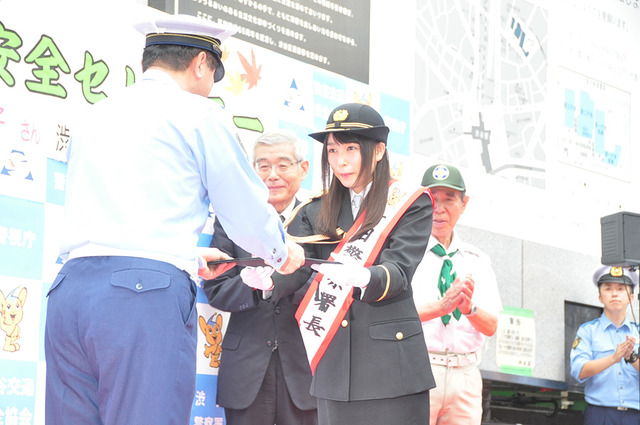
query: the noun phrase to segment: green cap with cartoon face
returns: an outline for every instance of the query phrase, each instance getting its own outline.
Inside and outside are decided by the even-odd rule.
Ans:
[[[442,164],[437,164],[428,168],[424,174],[422,181],[422,186],[429,188],[434,187],[446,187],[457,190],[462,192],[466,191],[466,186],[459,170],[454,166]]]

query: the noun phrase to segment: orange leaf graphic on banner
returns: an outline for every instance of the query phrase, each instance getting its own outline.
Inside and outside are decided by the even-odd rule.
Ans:
[[[257,83],[261,78],[260,74],[262,65],[257,66],[255,56],[253,49],[251,51],[251,58],[252,60],[251,65],[244,56],[240,53],[238,53],[239,58],[242,65],[246,73],[240,75],[248,84],[248,89],[255,87]]]

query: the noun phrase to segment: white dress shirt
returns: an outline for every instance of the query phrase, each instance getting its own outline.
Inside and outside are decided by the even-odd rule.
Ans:
[[[351,203],[352,216],[355,219],[362,204],[372,185],[371,181],[360,194],[356,194],[354,190],[350,188],[349,190]],[[359,196],[359,200],[354,202],[354,198]]]
[[[503,309],[499,293],[495,274],[491,266],[489,257],[473,245],[461,241],[454,232],[451,244],[446,253],[458,250],[451,258],[453,265],[458,277],[463,279],[465,275],[471,275],[475,283],[472,300],[480,308],[496,315]],[[466,317],[462,315],[459,321],[452,316],[450,322],[445,326],[440,317],[435,318],[422,323],[426,344],[430,352],[437,352],[468,353],[478,351],[484,342],[484,335],[475,329]],[[431,236],[424,256],[413,277],[412,283],[413,295],[416,305],[427,302],[434,302],[442,298],[438,288],[438,284],[443,258],[431,251],[432,247],[438,244],[437,238]]]

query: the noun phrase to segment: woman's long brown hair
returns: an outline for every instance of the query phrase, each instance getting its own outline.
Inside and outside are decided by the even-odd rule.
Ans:
[[[327,135],[325,139],[322,154],[322,182],[325,193],[322,197],[322,202],[316,226],[319,233],[336,240],[341,239],[337,232],[339,212],[343,197],[348,195],[349,189],[343,186],[339,179],[332,174],[327,155]],[[369,231],[379,222],[383,215],[388,195],[388,190],[390,178],[390,168],[388,154],[385,148],[384,157],[374,165],[372,185],[362,204],[360,212],[367,210],[364,222],[352,239],[356,239]],[[361,168],[356,182],[365,181],[371,176],[369,165],[374,164],[375,158],[375,149],[378,141],[358,134],[333,132],[333,136],[338,143],[356,143],[360,145],[361,159]],[[346,232],[349,229],[342,229]]]

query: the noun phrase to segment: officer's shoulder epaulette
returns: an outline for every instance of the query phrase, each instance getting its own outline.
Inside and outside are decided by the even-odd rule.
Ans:
[[[322,189],[317,192],[309,197],[309,201],[311,201],[319,199],[328,192],[328,190]]]
[[[597,325],[600,319],[600,317],[595,317],[597,318],[594,318],[581,324],[580,327],[586,327],[584,328],[591,327]]]
[[[291,222],[292,222],[303,207],[313,202],[321,197],[326,191],[321,191],[314,195],[309,197],[305,200],[301,201],[293,210],[289,217],[284,223],[284,227],[287,228]]]
[[[311,235],[303,237],[287,235],[287,238],[297,243],[327,244],[334,244],[339,242],[345,233],[341,228],[337,228],[336,231],[340,239],[334,241],[325,235]],[[296,206],[290,217],[285,223],[285,228],[301,210],[306,205],[314,204],[314,210],[318,209],[315,202],[319,201],[322,196],[328,192],[325,190],[321,190]]]

